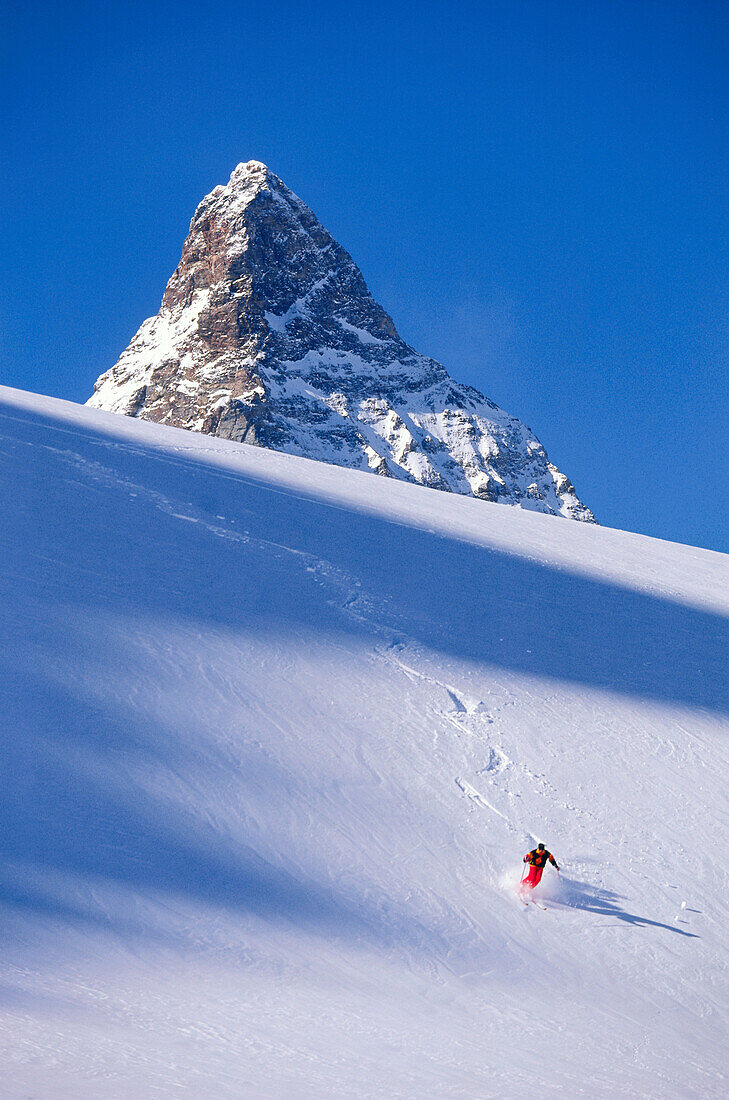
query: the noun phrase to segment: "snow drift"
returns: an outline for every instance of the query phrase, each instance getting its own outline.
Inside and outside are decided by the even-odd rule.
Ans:
[[[496,505],[4,389],[0,417],[4,469],[0,686],[3,698],[1,1054],[4,1096],[100,1097],[367,1097],[726,1096],[727,874],[725,867],[729,605],[726,556]],[[513,893],[523,852],[543,839],[563,867],[561,882],[548,870],[538,892],[548,911],[521,908]]]

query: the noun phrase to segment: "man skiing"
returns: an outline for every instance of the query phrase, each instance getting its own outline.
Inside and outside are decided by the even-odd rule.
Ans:
[[[527,853],[523,858],[523,862],[529,865],[528,872],[522,880],[521,885],[521,890],[533,890],[536,885],[540,882],[543,872],[545,866],[548,860],[559,872],[559,868],[554,857],[545,847],[544,843],[539,843],[535,849]]]

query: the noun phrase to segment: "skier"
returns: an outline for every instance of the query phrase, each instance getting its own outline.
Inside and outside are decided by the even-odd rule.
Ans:
[[[544,843],[539,843],[537,848],[527,853],[522,861],[530,866],[528,872],[522,880],[521,885],[521,890],[533,890],[536,885],[540,882],[543,872],[545,866],[548,860],[559,872],[559,868],[554,857],[545,847]]]

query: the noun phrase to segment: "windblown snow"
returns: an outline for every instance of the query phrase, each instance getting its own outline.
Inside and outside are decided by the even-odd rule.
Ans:
[[[5,389],[0,392],[0,433],[5,468],[1,581],[4,590],[0,682],[3,699],[1,1064],[3,1098],[212,1098],[723,1097],[727,1096],[727,833],[729,561],[719,554],[515,509]],[[549,868],[536,895],[547,910],[521,906],[515,894],[523,853],[542,839],[562,865],[561,881]]]

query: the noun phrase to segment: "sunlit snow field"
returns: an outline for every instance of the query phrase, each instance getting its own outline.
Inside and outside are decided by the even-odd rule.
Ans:
[[[2,701],[0,1064],[2,1098],[340,1098],[725,1097],[728,1008],[727,785],[729,758],[729,559],[722,555],[458,496],[0,389],[2,607],[0,661]],[[537,894],[548,910],[522,907],[515,894],[524,852],[542,839],[562,866],[562,881],[549,869]]]

